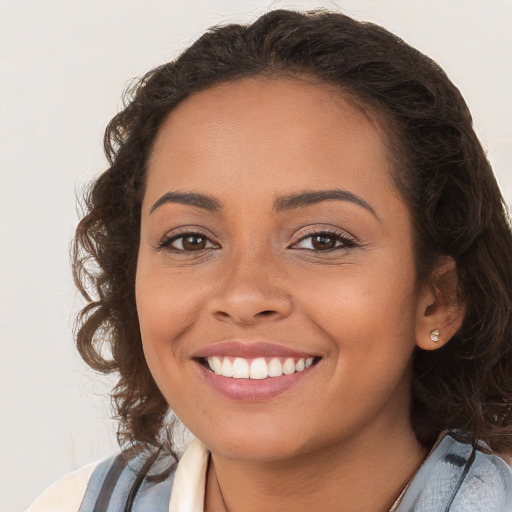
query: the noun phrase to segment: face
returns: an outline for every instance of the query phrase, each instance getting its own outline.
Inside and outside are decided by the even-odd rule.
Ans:
[[[136,281],[136,298],[145,357],[156,382],[179,419],[216,454],[232,458],[252,460],[276,460],[325,449],[388,430],[398,423],[408,425],[410,360],[414,344],[418,304],[409,211],[391,183],[389,161],[379,125],[327,86],[297,80],[251,78],[211,88],[190,97],[172,112],[159,130],[150,160],[142,209],[141,234]]]

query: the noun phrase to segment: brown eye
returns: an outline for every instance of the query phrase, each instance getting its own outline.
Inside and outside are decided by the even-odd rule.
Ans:
[[[325,252],[332,250],[337,250],[353,248],[357,245],[354,240],[350,238],[344,233],[332,232],[327,231],[325,232],[319,232],[310,234],[300,239],[292,248],[304,249],[312,251]]]
[[[337,241],[335,237],[330,236],[321,234],[322,235],[316,235],[311,238],[311,243],[312,247],[316,250],[324,250],[333,249],[336,245]]]
[[[183,237],[182,238],[181,244],[184,250],[188,251],[192,251],[201,250],[206,248],[207,238],[200,236],[193,235],[189,236]]]
[[[190,232],[175,236],[170,237],[165,239],[159,244],[159,248],[166,251],[178,253],[197,252],[218,247],[217,245],[212,242],[209,238],[202,234]]]

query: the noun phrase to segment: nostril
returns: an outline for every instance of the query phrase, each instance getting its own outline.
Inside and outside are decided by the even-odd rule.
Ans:
[[[257,315],[262,316],[269,316],[275,313],[275,311],[271,310],[266,310],[257,314]]]

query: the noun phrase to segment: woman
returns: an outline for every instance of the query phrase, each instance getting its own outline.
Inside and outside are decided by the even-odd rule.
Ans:
[[[55,499],[67,510],[94,511],[163,510],[186,511],[445,511],[512,511],[512,473],[502,457],[512,452],[512,292],[512,235],[497,184],[472,127],[471,117],[461,95],[435,63],[383,29],[336,13],[273,11],[248,26],[231,25],[210,30],[176,60],[149,72],[135,88],[128,106],[110,122],[105,139],[110,168],[91,185],[85,215],[77,230],[74,255],[76,283],[89,302],[80,315],[77,342],[81,355],[95,370],[120,374],[114,396],[124,454],[69,476],[49,491],[30,510],[51,510]],[[178,462],[173,450],[170,410],[198,437]]]

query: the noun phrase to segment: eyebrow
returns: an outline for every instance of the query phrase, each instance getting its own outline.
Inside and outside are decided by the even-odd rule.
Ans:
[[[197,207],[213,212],[217,212],[222,210],[222,202],[215,197],[197,193],[168,192],[156,201],[152,206],[150,210],[150,213],[162,205],[170,203],[175,203]]]
[[[333,190],[306,191],[277,198],[274,204],[274,209],[279,212],[286,211],[298,208],[302,208],[318,204],[318,203],[331,200],[346,201],[362,207],[369,211],[376,219],[380,220],[374,209],[365,200],[351,192],[339,189],[331,189]]]
[[[346,201],[362,207],[371,213],[376,219],[380,220],[374,209],[362,198],[349,191],[338,189],[330,189],[332,190],[309,191],[278,197],[274,203],[273,209],[278,212],[282,212],[315,205],[322,202],[331,200]],[[223,207],[223,203],[215,197],[204,194],[192,192],[167,192],[152,205],[150,213],[162,205],[170,203],[176,203],[201,208],[211,212],[217,212],[221,211]]]

